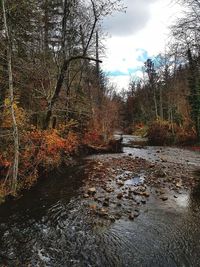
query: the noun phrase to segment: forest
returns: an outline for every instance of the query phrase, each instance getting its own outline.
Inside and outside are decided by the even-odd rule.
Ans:
[[[115,127],[116,121],[117,106],[113,98],[114,90],[107,86],[107,79],[100,67],[101,39],[101,20],[115,10],[122,9],[120,1],[116,0],[110,1],[47,1],[31,1],[1,1],[1,17],[0,32],[1,36],[0,51],[0,106],[1,110],[0,131],[1,137],[0,146],[1,152],[0,156],[1,176],[0,195],[14,194],[20,189],[30,187],[37,179],[39,165],[48,170],[60,165],[63,157],[68,158],[77,153],[80,146],[87,143],[98,142],[100,137],[107,140]]]
[[[200,266],[200,127],[200,0],[0,0],[0,267],[167,267]],[[129,84],[121,91],[112,81],[113,76],[108,74],[104,64],[110,51],[106,46],[109,34],[104,28],[106,19],[123,14],[125,22],[116,19],[121,36],[115,39],[121,42],[134,39],[128,37],[125,33],[131,23],[138,27],[133,33],[143,40],[140,34],[144,28],[152,33],[151,40],[137,49],[128,44],[132,52],[143,53],[139,61],[141,68],[139,77],[131,76]],[[178,4],[182,11],[169,26],[169,34],[164,51],[153,55],[147,47],[156,45],[156,38],[162,36],[162,27],[151,23],[154,18],[158,25],[168,9],[171,13]],[[113,48],[119,53],[124,65],[132,64],[133,55],[127,50],[124,59],[115,40]],[[119,61],[111,56],[112,66],[117,65]],[[133,62],[133,71],[139,67]],[[126,23],[127,29],[122,29]]]
[[[122,93],[125,97],[126,101],[125,100],[122,113],[123,119],[123,126],[129,132],[135,131],[149,136],[149,141],[153,144],[180,144],[182,145],[191,144],[200,140],[200,99],[199,66],[200,62],[199,55],[199,14],[200,8],[199,1],[194,1],[180,1],[185,7],[185,12],[183,17],[170,26],[170,34],[168,43],[165,53],[157,55],[154,59],[149,58],[144,64],[143,71],[143,79],[132,79],[129,85],[129,89]]]
[[[88,1],[68,0],[51,0],[33,1],[1,0],[0,15],[0,110],[1,114],[0,121],[0,195],[2,199],[7,195],[15,195],[23,189],[29,188],[37,181],[40,168],[49,171],[60,166],[64,161],[67,165],[73,156],[78,155],[83,147],[89,145],[100,146],[109,142],[115,130],[120,130],[125,133],[147,136],[151,145],[186,145],[197,144],[200,139],[200,93],[199,18],[200,8],[199,1],[192,0],[180,2],[185,6],[185,15],[171,26],[171,35],[166,52],[144,62],[143,73],[144,79],[132,79],[127,89],[119,93],[109,82],[108,78],[101,68],[101,64],[104,53],[102,42],[104,38],[104,33],[102,29],[102,20],[116,11],[123,11],[125,7],[121,0],[92,0]]]

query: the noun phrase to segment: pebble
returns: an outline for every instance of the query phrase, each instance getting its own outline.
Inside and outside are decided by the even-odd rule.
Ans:
[[[124,182],[120,180],[116,182],[118,183],[117,184],[120,186],[124,186]]]
[[[163,162],[167,162],[167,159],[166,159],[162,157],[160,157],[160,160]]]
[[[96,188],[94,187],[88,189],[88,194],[92,194],[92,195],[96,193]]]
[[[144,193],[143,191],[143,196],[148,197],[151,195],[149,193],[145,191]]]
[[[103,206],[108,207],[109,206],[109,202],[108,201],[104,201],[103,204]]]
[[[168,197],[167,196],[163,196],[160,198],[164,201],[168,200]]]
[[[118,193],[117,196],[118,199],[120,199],[124,196],[123,195],[122,193]]]
[[[133,216],[138,217],[139,215],[139,211],[133,214],[135,215]]]
[[[134,220],[135,216],[134,217],[134,213],[131,213],[129,216],[130,221],[131,220]]]
[[[96,204],[92,204],[88,207],[92,210],[96,210],[97,207]]]
[[[151,165],[148,167],[153,168],[155,167],[155,164],[149,164]]]
[[[176,187],[179,188],[181,188],[182,184],[180,180],[179,182],[176,183]]]
[[[108,214],[107,210],[102,208],[103,209],[100,209],[97,213],[98,215],[103,216],[103,217],[108,215]]]
[[[109,193],[113,192],[114,190],[111,188],[106,188],[105,191]]]
[[[116,219],[120,219],[122,215],[120,213],[116,213],[115,216]]]
[[[165,177],[167,175],[166,172],[161,169],[156,172],[157,177]]]
[[[165,194],[165,191],[161,189],[159,192],[160,196],[161,195]]]
[[[115,222],[115,217],[111,215],[110,214],[109,218],[111,222]]]

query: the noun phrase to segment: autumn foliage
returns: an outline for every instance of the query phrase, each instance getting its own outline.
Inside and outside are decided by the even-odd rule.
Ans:
[[[188,145],[194,143],[196,138],[196,134],[194,128],[187,126],[182,127],[173,122],[173,124],[167,121],[161,120],[160,119],[155,121],[150,124],[147,133],[148,139],[150,144],[153,145],[173,145],[171,144]]]
[[[93,144],[97,145],[101,143],[102,143],[102,135],[100,135],[99,131],[95,129],[94,130],[90,130],[86,132],[85,133],[83,137],[83,144],[84,144],[95,145]]]
[[[65,160],[66,163],[70,156],[75,154],[77,151],[79,143],[79,139],[76,133],[70,131],[64,136],[57,130],[53,129],[44,131],[36,129],[33,129],[29,131],[24,131],[20,141],[20,154],[19,173],[19,177],[18,190],[31,187],[37,180],[39,174],[38,172],[40,167],[44,170],[49,171],[60,166]],[[7,159],[12,159],[12,153],[10,149],[6,149],[6,156],[0,155],[0,164],[1,178],[5,178],[9,173],[9,168],[12,162]],[[8,188],[10,188],[10,183],[9,179],[0,179],[0,194],[9,194]]]
[[[82,148],[89,146],[100,146],[106,143],[114,128],[112,123],[115,112],[114,108],[109,111],[109,103],[106,102],[104,112],[110,113],[110,116],[106,116],[105,120],[101,110],[97,108],[93,110],[91,118],[87,121],[72,119],[66,121],[62,118],[56,125],[55,130],[51,125],[46,131],[42,128],[39,121],[32,125],[31,115],[21,106],[16,98],[14,105],[20,136],[19,145],[19,165],[17,187],[17,193],[24,189],[29,188],[38,180],[40,174],[40,170],[47,172],[57,168],[63,164],[69,164],[70,158],[79,153],[79,147],[83,152]],[[5,132],[5,137],[1,140],[0,169],[0,197],[12,194],[12,176],[11,178],[14,154],[13,149],[12,121],[9,108],[10,102],[6,97],[5,104],[5,108],[3,112],[3,117],[1,125],[1,129]],[[38,114],[38,120],[42,118],[42,113],[40,118]],[[81,130],[81,123],[84,127]]]
[[[76,152],[79,142],[77,135],[70,131],[64,139],[57,130],[53,129],[54,130],[49,130],[43,131],[39,130],[35,130],[28,132],[26,132],[23,138],[23,149],[21,153],[21,161],[19,175],[21,177],[23,177],[23,183],[26,183],[26,186],[30,186],[33,181],[37,179],[37,174],[38,166],[42,166],[46,170],[50,170],[58,167],[63,161],[63,160],[68,158],[72,154]]]
[[[28,117],[25,111],[22,107],[19,106],[19,102],[16,98],[13,104],[14,109],[15,111],[16,117],[16,121],[19,128],[22,127],[24,127],[27,123]],[[11,103],[9,98],[6,98],[4,102],[4,110],[2,116],[2,123],[1,127],[4,128],[12,128],[12,118],[10,108],[9,108]]]
[[[18,192],[26,188],[30,188],[37,180],[39,176],[39,170],[42,170],[46,172],[56,169],[63,164],[67,164],[71,157],[79,153],[79,147],[87,145],[101,145],[103,138],[98,129],[91,129],[90,127],[81,134],[76,133],[73,129],[75,124],[70,123],[69,125],[58,125],[58,129],[41,130],[33,126],[28,127],[31,129],[26,128],[21,132],[20,145],[20,157],[18,179],[18,183],[17,188]],[[11,182],[9,178],[9,174],[12,170],[12,157],[13,159],[12,143],[5,146],[4,153],[0,155],[0,196],[4,196],[10,194]]]

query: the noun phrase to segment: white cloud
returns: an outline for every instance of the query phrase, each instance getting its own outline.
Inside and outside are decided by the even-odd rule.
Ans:
[[[144,55],[144,51],[147,51],[149,57],[155,56],[161,52],[164,52],[167,37],[169,33],[168,27],[174,19],[180,10],[177,5],[171,4],[171,0],[157,0],[153,1],[147,0],[126,0],[130,7],[127,12],[128,16],[129,17],[122,22],[122,16],[116,17],[116,21],[121,24],[116,24],[114,29],[111,22],[111,28],[113,35],[113,37],[107,39],[105,44],[107,48],[107,58],[104,59],[102,66],[103,70],[107,72],[116,72],[127,73],[127,76],[112,77],[112,80],[115,80],[120,88],[127,87],[127,80],[129,83],[129,77],[130,69],[135,69],[141,77],[141,71],[137,68],[142,68],[143,64],[145,60]],[[137,24],[134,17],[137,15],[137,10],[133,9],[139,7],[138,19],[143,12],[146,21],[146,25],[140,18]],[[124,26],[124,31],[127,34],[122,34],[120,27]],[[128,28],[136,27],[135,31]],[[118,32],[117,27],[119,27]],[[143,56],[143,60],[141,60]]]
[[[157,0],[124,0],[124,4],[127,8],[125,13],[116,14],[116,13],[111,17],[106,18],[104,22],[104,25],[107,30],[113,34],[119,36],[126,36],[136,32],[144,27],[148,21],[150,17],[150,12],[149,7],[152,2],[159,1]]]
[[[127,75],[111,76],[109,77],[110,83],[114,85],[117,91],[119,91],[123,89],[127,90],[129,86],[129,82],[132,80],[135,80],[139,78],[143,79],[143,72],[141,71],[137,71],[136,70],[135,75]]]
[[[123,89],[127,90],[128,86],[129,86],[130,76],[117,76],[115,77],[110,77],[109,79],[111,84],[113,84],[117,90],[118,91],[122,90]]]

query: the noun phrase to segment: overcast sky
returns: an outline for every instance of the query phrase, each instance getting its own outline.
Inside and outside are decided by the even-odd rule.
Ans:
[[[106,57],[103,62],[102,66],[103,70],[107,73],[111,81],[117,84],[118,89],[127,88],[131,76],[141,76],[142,74],[141,69],[144,64],[144,61],[148,58],[152,58],[165,50],[167,38],[169,32],[168,27],[180,13],[180,9],[177,5],[172,4],[172,0],[124,0],[125,5],[127,8],[125,13],[118,13],[109,18],[104,21],[104,30],[108,32],[110,36],[105,42],[106,50]]]

